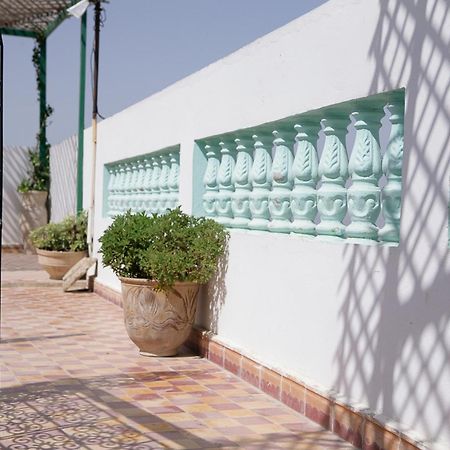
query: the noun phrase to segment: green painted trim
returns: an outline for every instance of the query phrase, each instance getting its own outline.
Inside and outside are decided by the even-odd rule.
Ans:
[[[68,17],[68,13],[64,9],[57,17],[54,21],[49,24],[45,30],[44,34],[46,38]]]
[[[0,28],[0,33],[3,35],[19,36],[22,37],[36,38],[39,36],[38,33],[32,31],[15,29],[7,28],[2,28],[4,27]]]
[[[83,208],[83,173],[84,151],[84,130],[85,108],[85,96],[86,74],[86,36],[87,14],[86,12],[82,15],[80,31],[80,70],[79,93],[79,104],[78,127],[78,142],[77,165],[77,211],[80,212]]]
[[[48,162],[48,152],[46,144],[46,108],[47,104],[46,99],[46,62],[47,58],[46,53],[47,53],[46,38],[43,38],[39,44],[41,48],[39,64],[39,90],[40,106],[39,104],[40,112],[40,119],[39,123],[41,132],[40,135],[39,149],[39,153],[41,161],[45,164]]]
[[[170,146],[154,151],[150,151],[142,154],[127,158],[119,160],[112,161],[104,164],[107,169],[108,169],[119,164],[134,162],[141,160],[145,157],[151,156],[154,157],[158,157],[162,155],[167,154],[171,152],[180,152],[180,143],[175,145]]]
[[[108,199],[109,197],[108,188],[110,180],[110,174],[107,166],[105,165],[104,164],[103,171],[103,183],[102,190],[103,188],[102,195],[102,217],[107,219],[108,215]]]

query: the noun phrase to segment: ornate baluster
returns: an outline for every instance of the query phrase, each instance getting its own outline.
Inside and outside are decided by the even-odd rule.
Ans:
[[[207,217],[216,217],[216,206],[217,194],[219,190],[218,181],[218,175],[220,163],[217,150],[209,145],[205,145],[205,147],[207,162],[205,173],[203,179],[203,183],[205,187],[205,193],[203,196],[203,207]]]
[[[111,217],[112,216],[114,215],[114,206],[115,196],[114,187],[116,179],[116,168],[114,167],[109,167],[108,170],[109,175],[109,179],[107,189],[107,215]]]
[[[389,104],[387,108],[391,112],[390,121],[392,125],[389,138],[387,149],[382,162],[383,170],[387,177],[387,183],[382,192],[383,203],[382,204],[382,209],[385,220],[385,225],[379,232],[379,239],[386,242],[399,242],[401,203],[402,179],[402,169],[404,138],[404,110],[403,106],[400,102],[397,104]]]
[[[312,235],[315,235],[315,227],[314,220],[317,213],[317,192],[315,188],[318,178],[318,158],[315,145],[319,128],[317,125],[310,124],[298,125],[293,126],[297,132],[295,139],[298,143],[292,169],[294,180],[294,188],[291,194],[291,209],[294,219],[291,228],[293,232]]]
[[[145,166],[145,174],[143,184],[144,189],[143,200],[143,205],[142,207],[145,212],[148,213],[150,212],[150,204],[152,188],[151,187],[152,175],[153,171],[152,168],[152,164],[149,157],[144,160]]]
[[[160,193],[158,204],[158,213],[162,214],[166,213],[167,209],[167,203],[169,192],[169,188],[168,183],[170,171],[169,163],[169,159],[167,155],[160,155],[161,167],[161,171],[159,183]]]
[[[143,206],[144,199],[144,182],[146,170],[145,167],[145,160],[143,161],[138,161],[138,174],[135,186],[136,190],[136,200],[135,205],[136,211],[144,211],[144,204]]]
[[[131,208],[131,191],[130,187],[132,178],[133,171],[132,173],[132,165],[126,162],[125,167],[125,174],[123,188],[123,200],[122,205],[123,211],[126,211]]]
[[[290,197],[292,186],[292,172],[293,154],[286,144],[287,132],[282,133],[278,131],[273,131],[275,150],[272,169],[272,190],[269,195],[269,209],[271,217],[271,221],[268,225],[269,231],[280,232],[290,232],[291,228],[290,217],[291,219],[290,202]]]
[[[219,168],[218,178],[219,184],[219,192],[217,193],[216,208],[217,214],[218,216],[216,220],[226,226],[231,226],[233,221],[233,214],[231,204],[232,193],[234,189],[233,170],[234,172],[235,161],[231,150],[224,142],[220,142],[222,156]]]
[[[324,127],[325,139],[323,152],[319,164],[319,174],[321,177],[322,184],[317,193],[318,202],[317,206],[322,221],[315,227],[318,234],[343,238],[345,235],[345,227],[342,221],[346,215],[347,207],[347,198],[345,185],[348,175],[348,158],[344,143],[348,125],[350,121],[348,117],[344,119],[338,118],[328,118],[321,121]]]
[[[116,174],[114,184],[112,189],[113,195],[112,211],[114,216],[121,213],[120,212],[121,187],[122,179],[124,173],[122,165],[120,164],[114,166]]]
[[[139,175],[138,167],[140,162],[138,161],[133,161],[131,164],[132,170],[132,174],[129,187],[130,195],[129,207],[134,211],[136,210],[137,204],[137,194],[138,190],[137,187],[137,183]]]
[[[252,166],[252,157],[253,147],[247,147],[241,139],[235,139],[237,155],[236,160],[236,164],[234,168],[233,175],[235,190],[232,196],[232,200],[231,204],[234,217],[232,225],[233,227],[242,228],[247,228],[251,217],[249,202],[249,195],[251,191],[251,186],[250,173]]]
[[[248,225],[250,229],[259,230],[267,230],[270,216],[269,209],[269,195],[271,188],[271,183],[272,161],[271,153],[272,141],[266,136],[261,136],[253,135],[254,145],[255,150],[254,155],[254,159],[251,170],[250,175],[253,191],[249,194],[250,200],[250,209],[252,218]]]
[[[118,164],[119,172],[117,179],[116,188],[115,187],[116,192],[115,209],[117,214],[121,214],[124,210],[124,200],[125,194],[124,189],[125,176],[126,178],[125,166],[122,164]]]
[[[377,240],[378,234],[378,228],[375,224],[380,212],[380,189],[377,184],[381,174],[381,156],[378,135],[381,124],[380,121],[383,114],[382,107],[381,112],[365,111],[351,113],[356,120],[355,124],[356,132],[354,145],[349,164],[349,170],[353,183],[348,190],[348,207],[352,222],[347,226],[347,236],[353,238]]]
[[[173,152],[169,153],[170,163],[170,171],[169,175],[168,180],[169,193],[167,203],[167,208],[173,209],[177,206],[178,202],[179,184],[179,174],[180,170],[179,165],[179,157],[178,153]]]
[[[151,188],[152,191],[150,201],[150,213],[158,213],[158,206],[160,193],[159,184],[161,171],[161,167],[159,163],[159,158],[154,156],[150,159],[152,159],[153,169],[152,173]]]

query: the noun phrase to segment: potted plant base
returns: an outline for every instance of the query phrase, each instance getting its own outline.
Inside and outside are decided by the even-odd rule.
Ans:
[[[30,239],[36,250],[38,257],[38,261],[53,280],[61,280],[66,273],[77,263],[82,259],[87,256],[87,243],[86,239],[87,217],[87,213],[83,212],[75,216],[67,216],[62,222],[56,223],[50,223],[34,230],[30,234]]]
[[[156,283],[150,280],[120,277],[122,285],[122,294],[125,326],[129,337],[140,350],[141,355],[148,356],[172,356],[177,354],[178,349],[187,339],[191,331],[194,322],[199,284],[188,282],[177,282],[169,291],[158,291],[154,289]]]
[[[209,280],[217,268],[219,258],[224,255],[228,234],[223,226],[211,219],[197,218],[183,213],[179,207],[164,214],[148,216],[143,212],[134,214],[130,211],[122,215],[118,214],[100,239],[103,266],[110,266],[122,282],[122,297],[126,329],[130,338],[138,347],[142,355],[151,356],[173,356],[190,335],[195,316],[197,296],[200,286]]]
[[[87,256],[87,251],[55,251],[39,249],[36,250],[38,257],[38,262],[49,275],[50,279],[57,280],[61,280],[71,267],[83,258]]]

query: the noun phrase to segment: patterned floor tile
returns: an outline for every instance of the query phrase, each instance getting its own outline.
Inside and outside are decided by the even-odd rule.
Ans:
[[[209,449],[271,449],[284,448],[305,450],[324,449],[349,449],[353,447],[209,361],[187,352],[173,358],[147,358],[140,356],[136,348],[126,335],[121,309],[94,294],[84,293],[63,293],[58,287],[4,287],[2,294],[2,339],[0,347],[2,390],[0,394],[0,447],[14,449]]]

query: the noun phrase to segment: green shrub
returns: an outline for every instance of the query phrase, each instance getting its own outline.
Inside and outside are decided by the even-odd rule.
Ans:
[[[67,216],[62,222],[56,223],[50,223],[34,230],[30,234],[30,239],[33,245],[38,249],[56,251],[83,251],[87,250],[87,240],[86,236],[87,224],[87,213],[83,212],[75,216]]]
[[[42,162],[39,156],[39,151],[29,150],[28,153],[28,158],[32,169],[28,171],[28,177],[22,180],[17,189],[21,193],[32,191],[34,190],[39,191],[48,191],[49,173],[48,156],[45,162]]]
[[[218,258],[224,253],[228,234],[224,227],[211,219],[198,218],[182,213],[179,207],[165,214],[148,216],[144,213],[133,213],[129,211],[122,215],[116,216],[113,222],[100,239],[104,266],[110,266],[118,276],[124,277],[150,279],[157,281],[157,288],[163,290],[169,289],[178,281],[186,281],[204,283],[210,279],[217,267]]]

